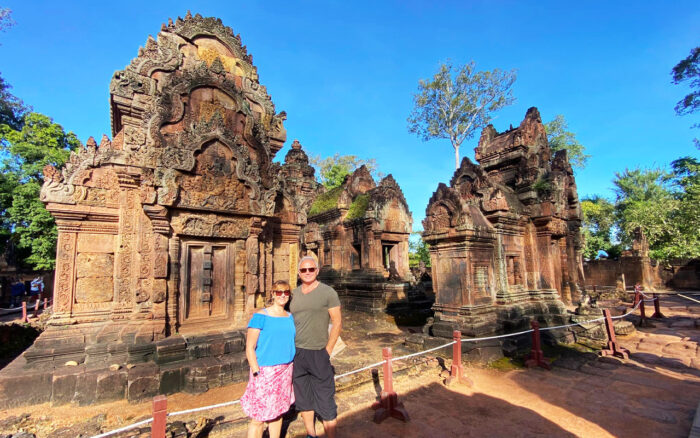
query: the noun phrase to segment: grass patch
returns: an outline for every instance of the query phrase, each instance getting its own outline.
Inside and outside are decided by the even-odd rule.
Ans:
[[[337,207],[339,197],[343,190],[343,186],[339,186],[328,191],[318,196],[314,201],[309,211],[308,215],[311,216],[319,214],[324,212],[329,211]]]
[[[499,359],[488,363],[487,366],[488,368],[497,370],[502,371],[510,371],[520,369],[524,367],[524,359],[519,357],[515,358],[503,357]]]
[[[370,195],[368,194],[363,194],[356,197],[351,204],[349,208],[348,213],[345,219],[350,220],[361,218],[363,217],[368,207]]]

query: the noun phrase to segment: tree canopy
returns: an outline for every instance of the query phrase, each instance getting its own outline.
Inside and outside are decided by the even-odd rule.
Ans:
[[[552,152],[552,157],[558,150],[567,150],[567,155],[572,166],[579,169],[583,169],[591,155],[585,154],[585,147],[578,142],[574,133],[568,131],[568,124],[564,116],[560,114],[555,116],[553,120],[545,124],[549,146]]]
[[[429,246],[422,238],[419,232],[412,232],[409,241],[409,264],[411,267],[418,266],[422,260],[427,267],[431,267],[431,263],[429,251]]]
[[[409,132],[417,134],[424,142],[433,139],[449,139],[455,152],[455,168],[459,168],[460,160],[459,149],[463,142],[473,136],[476,131],[488,125],[492,119],[491,113],[515,102],[511,88],[516,79],[516,72],[496,69],[489,71],[476,71],[476,63],[472,61],[464,65],[455,67],[449,62],[440,65],[438,71],[431,79],[420,80],[417,93],[413,95],[414,107],[407,120]]]
[[[47,116],[37,113],[28,113],[23,118],[20,129],[16,129],[7,124],[0,125],[0,144],[4,153],[9,157],[2,163],[2,176],[0,183],[2,194],[0,198],[0,216],[2,220],[2,236],[12,240],[19,253],[19,261],[23,264],[35,269],[53,269],[55,265],[55,249],[57,234],[53,218],[39,198],[40,189],[43,182],[42,168],[49,163],[60,168],[69,157],[70,151],[75,149],[81,144],[72,132],[66,133],[62,127]]]
[[[581,201],[581,207],[583,215],[583,223],[582,230],[585,242],[585,245],[583,254],[586,259],[595,259],[601,250],[606,252],[610,258],[614,258],[620,255],[621,251],[620,245],[612,242],[615,220],[614,212],[615,208],[614,204],[605,198],[594,196],[595,197],[586,198]]]
[[[692,49],[688,57],[679,62],[672,70],[673,83],[678,84],[687,82],[692,91],[675,105],[675,110],[678,115],[686,115],[696,112],[700,107],[700,46]]]
[[[363,160],[354,155],[341,155],[337,153],[332,157],[327,157],[322,160],[320,156],[312,157],[310,160],[311,164],[315,167],[318,172],[318,178],[320,183],[329,190],[342,185],[345,177],[364,164],[377,180],[384,176],[378,171],[375,159]]]

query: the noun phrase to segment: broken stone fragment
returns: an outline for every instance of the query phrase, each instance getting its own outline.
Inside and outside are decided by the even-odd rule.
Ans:
[[[120,369],[120,365],[118,364],[114,364],[110,365],[109,369],[112,371],[116,371]]]

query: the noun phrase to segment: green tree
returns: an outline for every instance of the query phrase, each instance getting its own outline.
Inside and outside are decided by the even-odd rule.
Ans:
[[[676,104],[675,110],[678,115],[686,115],[694,113],[700,108],[700,46],[691,50],[689,56],[681,61],[673,68],[671,73],[674,84],[687,83],[692,91]],[[696,148],[700,149],[700,139],[696,138],[693,140]],[[700,127],[700,122],[691,126],[695,128]]]
[[[409,266],[413,267],[418,266],[421,261],[428,267],[432,266],[431,265],[429,250],[429,246],[422,238],[419,232],[412,232],[409,241]]]
[[[0,143],[4,152],[9,158],[5,159],[2,165],[3,178],[0,182],[5,193],[0,198],[3,209],[1,213],[5,235],[10,234],[19,252],[23,263],[35,269],[53,269],[55,265],[55,249],[57,234],[54,221],[38,197],[43,180],[42,169],[48,164],[60,167],[67,161],[71,150],[77,149],[80,143],[75,135],[71,132],[66,133],[62,127],[47,116],[36,113],[28,113],[23,120],[21,129],[14,129],[6,124],[0,126]]]
[[[673,226],[669,241],[662,251],[663,258],[688,257],[700,257],[700,160],[690,157],[683,157],[671,163],[672,170],[670,180],[674,189],[674,195],[678,203],[678,208],[671,212]]]
[[[631,244],[634,230],[639,227],[646,236],[650,250],[650,255],[654,258],[666,258],[664,249],[672,239],[674,231],[673,215],[678,208],[679,202],[667,185],[669,174],[661,169],[628,169],[621,173],[616,173],[616,178],[613,182],[617,199],[615,208],[619,227],[619,238],[627,247]]]
[[[563,149],[567,150],[567,154],[570,162],[573,166],[579,169],[583,169],[591,155],[585,154],[585,147],[578,142],[574,133],[568,131],[568,123],[562,114],[556,115],[553,120],[545,124],[549,146],[553,154],[558,151]]]
[[[587,259],[595,259],[601,249],[604,251],[612,258],[619,256],[621,251],[620,245],[612,242],[613,230],[616,223],[615,210],[614,204],[606,199],[596,196],[581,200],[581,206],[583,217],[583,222],[582,231],[585,239],[584,256]]]
[[[691,92],[678,102],[675,107],[675,110],[678,115],[685,115],[693,113],[700,108],[700,46],[691,50],[689,56],[678,63],[672,70],[673,84],[679,84],[687,82],[691,89]]]
[[[341,155],[337,153],[332,157],[327,157],[322,160],[320,156],[312,157],[310,161],[317,171],[319,180],[328,190],[342,185],[345,177],[364,164],[377,180],[383,177],[382,172],[378,172],[375,159],[364,160],[352,155]]]
[[[472,61],[462,66],[455,67],[449,62],[440,65],[439,71],[430,79],[419,81],[418,92],[413,96],[414,107],[407,120],[409,132],[417,134],[424,142],[435,138],[447,139],[451,142],[455,155],[455,166],[459,169],[460,161],[459,149],[463,142],[473,136],[476,131],[488,125],[492,119],[491,114],[515,101],[511,88],[516,78],[515,70],[505,71],[497,69],[490,71],[476,71],[476,64]]]

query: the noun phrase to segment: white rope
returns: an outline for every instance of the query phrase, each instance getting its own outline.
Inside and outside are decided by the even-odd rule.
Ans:
[[[384,364],[385,360],[380,361],[382,362],[378,362],[364,367],[359,369],[355,370],[339,375],[335,376],[335,380],[337,380],[344,377],[370,369],[371,369]]]
[[[231,405],[237,404],[241,401],[240,400],[236,400],[228,402],[196,408],[180,411],[173,412],[167,414],[168,417],[172,416],[181,415],[197,412],[205,410],[214,409]]]
[[[426,350],[418,352],[395,358],[392,358],[392,361],[397,361],[406,359],[412,357],[417,356],[434,351],[450,346],[454,344],[455,344],[455,340],[450,342],[443,345]]]
[[[114,430],[97,435],[92,437],[93,438],[103,438],[132,429],[149,423],[153,421],[153,420],[154,419],[150,418],[140,422],[130,425]]]
[[[678,293],[677,295],[688,300],[698,303],[700,303],[700,301],[697,300],[686,296],[682,294]]]

